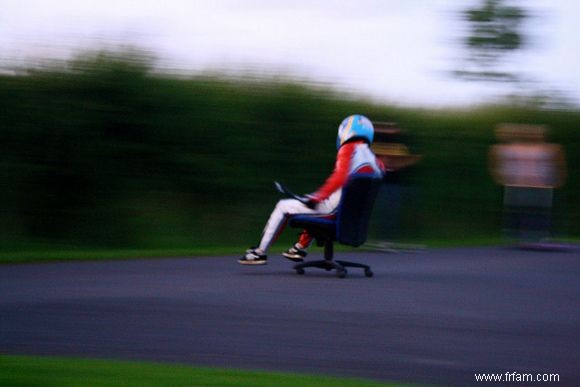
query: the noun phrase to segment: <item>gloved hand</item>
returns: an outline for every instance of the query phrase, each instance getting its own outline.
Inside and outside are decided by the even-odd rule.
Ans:
[[[302,197],[303,200],[302,201],[308,208],[313,209],[316,207],[319,202],[313,195],[307,194]]]

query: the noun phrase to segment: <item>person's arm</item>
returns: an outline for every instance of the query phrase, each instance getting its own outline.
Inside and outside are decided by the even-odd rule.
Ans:
[[[386,164],[380,157],[375,156],[376,162],[376,163],[381,171],[382,175],[383,174],[385,173],[387,169]]]
[[[323,185],[314,193],[308,196],[316,203],[325,200],[334,192],[343,186],[347,181],[349,174],[350,163],[355,149],[356,143],[346,143],[338,151],[334,169],[332,174],[327,179]]]

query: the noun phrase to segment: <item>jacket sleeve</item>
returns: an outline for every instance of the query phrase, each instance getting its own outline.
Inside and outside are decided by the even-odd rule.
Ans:
[[[319,202],[325,200],[334,192],[342,187],[348,179],[351,160],[355,149],[355,143],[347,143],[340,148],[338,152],[333,173],[329,176],[325,182],[316,192],[311,195],[312,201]]]
[[[387,170],[386,162],[385,164],[379,157],[375,157],[376,161],[376,163],[381,171],[382,174],[384,175]]]

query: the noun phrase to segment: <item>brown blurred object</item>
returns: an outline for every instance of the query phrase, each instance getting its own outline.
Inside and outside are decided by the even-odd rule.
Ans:
[[[566,176],[566,164],[564,151],[561,145],[546,142],[548,128],[542,125],[528,125],[508,123],[498,125],[495,132],[498,140],[503,143],[494,145],[490,148],[489,157],[490,172],[495,181],[504,187],[503,203],[504,207],[504,229],[507,236],[516,240],[523,246],[544,246],[548,238],[552,237],[552,213],[554,198],[554,189],[560,187],[564,184]]]
[[[547,134],[547,128],[542,125],[502,124],[496,128],[496,137],[504,143],[492,146],[490,153],[490,163],[491,173],[497,183],[506,186],[544,188],[557,188],[564,184],[566,176],[566,165],[564,152],[561,145],[546,142]]]
[[[382,251],[389,251],[416,250],[420,246],[403,244],[398,241],[404,234],[404,228],[409,226],[404,221],[408,218],[417,218],[413,216],[409,216],[409,212],[413,210],[412,199],[414,195],[414,191],[412,182],[413,166],[422,159],[422,155],[412,154],[409,148],[411,137],[407,131],[402,129],[395,122],[373,122],[374,130],[374,139],[372,147],[373,152],[379,157],[386,167],[386,171],[381,189],[375,205],[375,209],[372,224],[372,239],[367,245],[372,248]]]
[[[373,122],[374,130],[374,141],[372,146],[373,152],[381,159],[388,171],[397,171],[412,166],[422,159],[422,155],[411,154],[408,148],[403,142],[401,138],[404,132],[395,122]]]

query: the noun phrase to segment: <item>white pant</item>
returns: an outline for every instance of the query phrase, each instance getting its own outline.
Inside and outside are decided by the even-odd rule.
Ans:
[[[317,204],[315,208],[311,209],[296,199],[283,199],[278,202],[269,219],[264,229],[260,243],[259,248],[266,253],[273,242],[274,242],[283,230],[290,217],[297,215],[327,215],[333,213],[336,209],[340,201],[342,190],[338,189],[329,198]]]

